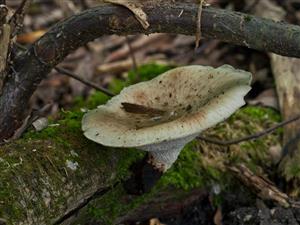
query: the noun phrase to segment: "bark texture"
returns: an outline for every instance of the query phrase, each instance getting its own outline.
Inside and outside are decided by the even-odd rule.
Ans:
[[[0,140],[11,137],[13,133],[21,124],[27,112],[29,99],[42,79],[46,76],[53,67],[60,62],[72,51],[92,40],[103,35],[112,34],[126,35],[130,34],[143,33],[147,34],[157,32],[172,33],[192,35],[196,32],[196,21],[198,8],[198,4],[184,3],[169,4],[162,1],[156,3],[152,1],[146,1],[143,7],[144,12],[147,14],[150,26],[146,31],[141,25],[130,11],[124,7],[105,4],[96,8],[90,9],[72,17],[56,25],[26,51],[14,60],[13,68],[8,75],[0,101]],[[300,57],[300,27],[264,19],[240,13],[211,8],[204,8],[202,15],[202,37],[219,39],[223,41],[261,50],[274,52],[278,54],[297,57]]]

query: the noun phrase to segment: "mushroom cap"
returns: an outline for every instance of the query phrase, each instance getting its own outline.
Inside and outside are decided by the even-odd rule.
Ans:
[[[109,100],[105,105],[101,105],[96,109],[90,111],[84,115],[82,122],[82,127],[84,134],[87,138],[103,145],[115,147],[140,147],[145,150],[151,151],[151,145],[159,146],[161,144],[179,139],[184,140],[196,136],[204,130],[226,119],[245,103],[243,97],[250,91],[251,73],[244,71],[235,69],[229,65],[225,65],[218,68],[214,68],[206,66],[194,65],[181,67],[170,70],[155,78],[149,81],[139,83],[123,89],[120,94]]]

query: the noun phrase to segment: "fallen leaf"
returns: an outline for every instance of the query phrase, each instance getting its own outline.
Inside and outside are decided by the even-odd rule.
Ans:
[[[159,220],[160,219],[154,218],[152,219],[150,219],[149,224],[150,225],[164,225],[166,224],[162,224]]]
[[[127,8],[135,15],[136,19],[140,22],[144,29],[147,29],[150,25],[148,21],[147,20],[147,14],[143,11],[141,7],[142,5],[140,2],[136,1],[136,2],[125,0],[106,0],[104,1],[109,3],[116,4],[123,6]]]
[[[220,207],[218,207],[215,213],[214,217],[213,221],[214,219],[214,224],[217,225],[222,225],[222,220],[223,216],[222,215],[222,211]]]
[[[248,103],[251,105],[257,105],[261,106],[270,107],[278,110],[279,109],[278,100],[275,89],[267,89],[260,94],[254,99],[253,100],[249,100]]]
[[[161,115],[165,113],[165,111],[158,109],[148,107],[141,105],[131,103],[123,102],[121,102],[123,110],[130,113],[139,114],[157,115]]]

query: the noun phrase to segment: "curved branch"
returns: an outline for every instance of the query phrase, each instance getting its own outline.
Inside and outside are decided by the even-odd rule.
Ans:
[[[72,51],[92,40],[103,35],[117,34],[122,35],[141,33],[147,34],[157,32],[172,33],[192,35],[196,32],[197,9],[198,5],[188,3],[162,4],[154,3],[150,1],[143,6],[143,9],[148,16],[150,27],[145,31],[131,12],[123,7],[106,4],[83,12],[57,24],[29,48],[28,51],[16,58],[11,72],[3,89],[3,93],[0,99],[0,140],[10,137],[18,126],[19,127],[26,114],[26,109],[31,96],[42,79],[44,79],[53,67],[60,62]],[[294,57],[300,57],[300,27],[271,21],[240,13],[211,8],[204,8],[202,15],[202,36],[208,38],[216,38],[223,41],[256,49],[275,52],[275,53]]]

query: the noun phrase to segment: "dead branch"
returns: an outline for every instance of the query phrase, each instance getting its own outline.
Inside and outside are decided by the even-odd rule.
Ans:
[[[264,177],[256,175],[249,169],[244,165],[240,164],[241,165],[231,166],[226,167],[243,183],[247,186],[255,193],[261,198],[265,200],[271,200],[275,202],[284,207],[294,207],[298,208],[300,207],[299,202],[297,202],[292,199],[286,194],[279,190],[271,181]]]

